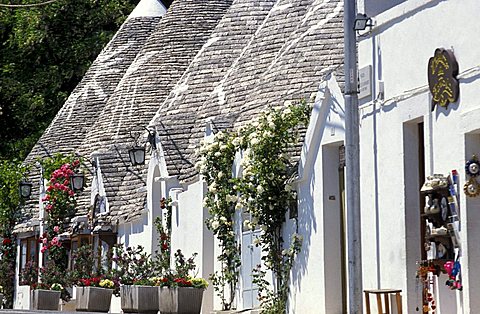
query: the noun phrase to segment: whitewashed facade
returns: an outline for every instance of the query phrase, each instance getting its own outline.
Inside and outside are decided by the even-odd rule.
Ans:
[[[477,17],[480,7],[479,1],[398,1],[387,8],[377,1],[359,1],[359,11],[367,13],[374,21],[373,29],[359,32],[359,68],[371,67],[371,96],[360,99],[360,122],[362,237],[363,289],[394,288],[403,290],[403,307],[405,313],[415,313],[417,306],[421,309],[421,288],[416,281],[416,261],[421,260],[421,250],[423,243],[420,224],[421,204],[420,188],[425,177],[434,174],[448,174],[455,169],[460,175],[460,204],[462,252],[461,262],[464,291],[452,291],[444,284],[448,276],[442,275],[435,283],[434,295],[437,305],[436,313],[477,313],[479,306],[479,281],[477,241],[478,199],[464,196],[463,186],[467,179],[464,168],[466,161],[479,152],[479,115],[478,92],[480,85],[479,74],[478,41],[469,35],[480,32],[480,22]],[[459,65],[459,83],[460,95],[457,101],[446,108],[437,105],[432,112],[432,97],[428,87],[427,71],[428,63],[437,48],[451,49]]]

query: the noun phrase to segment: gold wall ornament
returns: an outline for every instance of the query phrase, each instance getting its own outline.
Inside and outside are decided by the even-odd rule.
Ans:
[[[432,112],[437,104],[443,107],[447,107],[449,103],[453,103],[458,100],[459,92],[459,83],[457,78],[458,72],[458,64],[453,53],[453,51],[441,48],[437,48],[433,57],[429,59],[428,66],[428,80],[429,88],[432,94]]]
[[[464,193],[469,197],[475,197],[479,195],[480,193],[480,189],[478,184],[474,178],[471,178],[465,183],[464,188]]]

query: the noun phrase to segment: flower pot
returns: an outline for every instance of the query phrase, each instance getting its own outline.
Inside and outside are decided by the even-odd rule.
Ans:
[[[38,289],[32,291],[31,298],[32,296],[31,305],[31,310],[51,310],[58,311],[61,292],[60,291],[46,290]]]
[[[152,286],[125,285],[120,287],[121,303],[121,307],[124,313],[157,313],[159,308],[159,302],[158,287]]]
[[[110,308],[110,304],[113,292],[113,289],[110,289],[98,287],[76,287],[76,311],[101,312],[108,312]]]
[[[161,287],[159,290],[160,312],[162,314],[200,314],[202,305],[202,301],[204,289],[193,288],[189,287],[179,287],[175,288]]]

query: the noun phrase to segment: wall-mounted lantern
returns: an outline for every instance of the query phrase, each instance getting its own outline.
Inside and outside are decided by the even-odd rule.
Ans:
[[[21,197],[26,199],[30,197],[32,192],[32,188],[33,184],[32,183],[25,180],[22,180],[19,185],[19,192]]]
[[[130,160],[132,165],[135,166],[140,165],[144,165],[145,163],[146,150],[145,146],[142,146],[136,145],[130,149],[128,150]],[[156,132],[148,129],[146,129],[148,132],[148,141],[154,151],[157,147],[156,146]]]
[[[132,165],[134,166],[139,165],[143,165],[145,162],[145,147],[143,146],[133,146],[129,151],[129,157]]]
[[[80,173],[76,173],[72,175],[70,179],[71,187],[74,192],[82,191],[84,186],[85,179],[84,174]]]

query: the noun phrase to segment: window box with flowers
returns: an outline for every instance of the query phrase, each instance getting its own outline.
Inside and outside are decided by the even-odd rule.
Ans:
[[[76,288],[76,311],[101,312],[108,312],[110,308],[110,305],[114,287],[114,282],[108,279],[103,279],[100,277],[89,278],[81,279],[78,284]]]

